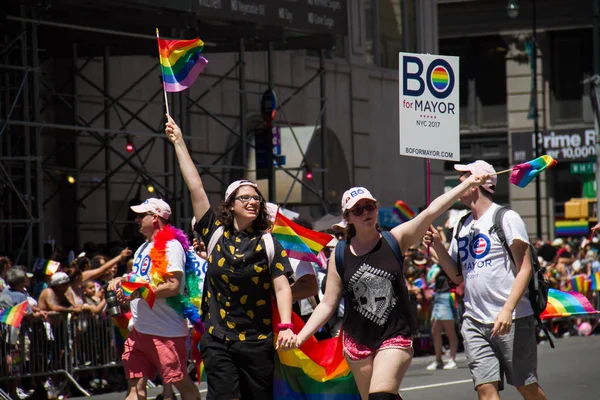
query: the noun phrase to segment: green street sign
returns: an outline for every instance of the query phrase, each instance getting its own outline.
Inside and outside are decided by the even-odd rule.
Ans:
[[[590,163],[571,163],[570,166],[570,173],[573,174],[594,174],[595,172],[595,163],[588,162]]]

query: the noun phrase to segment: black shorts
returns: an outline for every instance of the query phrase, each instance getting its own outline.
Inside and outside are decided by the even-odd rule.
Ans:
[[[200,342],[200,350],[206,372],[208,388],[207,400],[230,400],[236,398],[243,400],[273,400],[274,347],[272,338],[254,341],[227,341],[216,337],[206,332]]]

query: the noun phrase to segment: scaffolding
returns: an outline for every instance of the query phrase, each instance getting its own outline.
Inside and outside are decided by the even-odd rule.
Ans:
[[[37,257],[49,258],[53,240],[45,231],[44,221],[50,213],[59,213],[64,245],[81,249],[81,229],[103,231],[106,243],[125,240],[117,228],[133,222],[119,217],[129,206],[129,201],[139,200],[141,189],[150,186],[172,206],[176,225],[181,227],[189,221],[192,206],[170,145],[164,136],[164,117],[157,117],[154,124],[142,117],[151,105],[162,104],[162,86],[157,78],[157,66],[138,72],[138,77],[119,93],[113,93],[111,59],[123,55],[156,55],[155,36],[142,33],[158,19],[163,25],[170,21],[170,37],[195,37],[200,24],[186,12],[158,15],[146,10],[121,10],[120,24],[113,21],[108,28],[97,28],[91,23],[100,17],[71,4],[67,16],[60,7],[36,4],[8,7],[0,40],[0,254],[11,254],[17,263],[31,265]],[[285,29],[219,21],[210,27],[216,41],[207,43],[209,51],[237,52],[237,58],[232,66],[198,96],[192,97],[185,91],[171,96],[171,114],[180,121],[186,141],[205,140],[191,134],[189,121],[194,113],[204,115],[226,130],[232,137],[225,151],[196,153],[212,160],[209,164],[197,164],[203,179],[210,177],[217,183],[213,192],[221,194],[230,180],[245,174],[248,161],[248,150],[253,147],[252,131],[262,123],[249,121],[247,103],[248,91],[245,73],[247,51],[264,51],[267,56],[268,87],[274,89],[272,57],[275,50],[308,49],[317,51],[320,57],[320,69],[277,105],[282,112],[289,102],[316,80],[320,80],[320,108],[319,115],[321,158],[316,173],[322,175],[319,184],[305,182],[299,174],[276,165],[318,198],[325,213],[329,206],[325,195],[327,187],[326,130],[325,51],[334,47],[336,39],[333,35],[287,35]],[[202,100],[235,72],[238,78],[239,108],[237,124],[233,126],[210,110]],[[103,191],[105,208],[97,221],[83,221],[80,214],[91,198]],[[132,96],[143,82],[156,78],[156,91],[144,96]],[[115,205],[112,192],[115,185],[124,185],[129,188],[124,200]],[[123,140],[131,141],[141,137],[145,142],[128,154],[123,151]],[[155,154],[161,154],[163,172],[158,174],[149,167]],[[90,64],[102,63],[102,76],[95,79],[87,74]],[[93,115],[82,115],[81,102],[93,104],[98,111]],[[91,164],[103,158],[103,170],[93,170]],[[81,85],[96,95],[82,94]],[[283,124],[293,128],[283,112]],[[137,24],[129,24],[134,13],[138,19]],[[180,28],[184,19],[186,28]]]

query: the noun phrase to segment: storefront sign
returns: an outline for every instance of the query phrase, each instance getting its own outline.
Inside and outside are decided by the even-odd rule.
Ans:
[[[548,154],[559,162],[577,162],[594,161],[596,156],[595,145],[595,131],[592,129],[583,129],[579,129],[561,130],[540,132],[537,136],[538,144],[541,154]],[[512,147],[512,162],[515,164],[525,162],[535,158],[534,152],[535,144],[535,135],[532,133],[512,133],[511,137]]]

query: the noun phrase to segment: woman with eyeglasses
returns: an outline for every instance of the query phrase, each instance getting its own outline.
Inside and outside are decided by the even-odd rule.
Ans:
[[[245,180],[234,181],[227,189],[218,215],[212,210],[200,176],[191,158],[179,128],[169,115],[165,133],[174,146],[182,174],[190,191],[196,223],[194,229],[209,250],[202,302],[202,317],[206,330],[200,342],[200,350],[206,369],[209,400],[250,399],[273,399],[273,388],[274,355],[271,298],[274,293],[281,320],[276,347],[288,348],[292,342],[293,334],[291,321],[292,295],[288,279],[292,271],[286,252],[274,237],[267,242],[262,234],[270,228],[266,204],[255,183]],[[274,250],[270,261],[267,252],[268,246]]]
[[[383,237],[378,224],[378,202],[365,187],[355,187],[345,192],[341,201],[343,217],[347,224],[346,235],[347,241],[337,245],[343,245],[343,265],[336,265],[336,257],[330,257],[326,287],[324,297],[304,327],[297,335],[295,345],[300,346],[329,320],[343,295],[345,303],[345,313],[342,324],[343,346],[345,356],[353,373],[362,400],[400,400],[399,388],[413,356],[412,337],[416,330],[416,319],[409,300],[402,264],[395,255],[395,250],[404,255],[410,247],[419,243],[434,220],[450,207],[467,190],[484,182],[488,175],[470,177],[453,189],[437,198],[424,210],[413,219],[392,229],[389,241]]]

